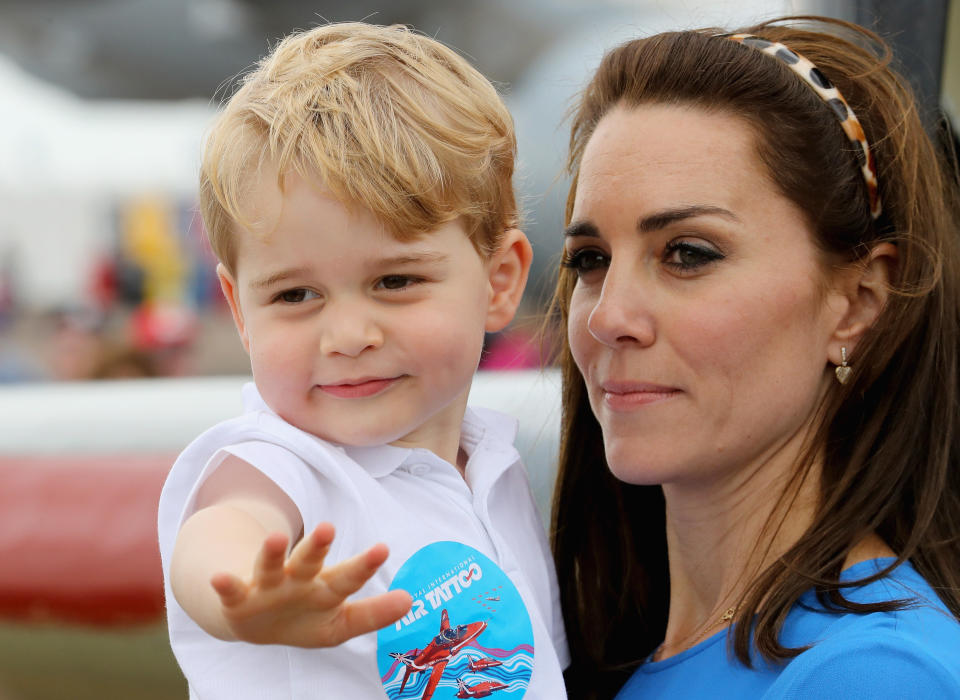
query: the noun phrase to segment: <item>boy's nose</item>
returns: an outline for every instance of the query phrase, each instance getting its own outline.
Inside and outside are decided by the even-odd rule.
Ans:
[[[377,323],[354,307],[342,309],[338,314],[329,313],[323,321],[325,327],[322,332],[320,342],[320,352],[325,355],[340,355],[355,357],[369,349],[374,349],[382,345],[384,339],[382,331]]]

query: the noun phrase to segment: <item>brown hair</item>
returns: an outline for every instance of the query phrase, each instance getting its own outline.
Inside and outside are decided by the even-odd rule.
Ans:
[[[607,53],[574,112],[568,167],[574,178],[566,208],[569,223],[581,155],[599,120],[614,107],[647,104],[680,104],[739,116],[755,130],[758,154],[778,188],[808,216],[825,262],[841,265],[857,262],[877,243],[890,240],[898,250],[897,281],[885,309],[855,350],[853,376],[825,396],[816,433],[794,478],[794,486],[809,471],[815,453],[823,457],[819,505],[812,524],[788,552],[756,577],[738,605],[733,638],[737,658],[750,667],[750,642],[769,661],[785,660],[803,651],[782,646],[777,639],[786,614],[804,591],[814,587],[822,601],[838,609],[865,612],[897,608],[902,600],[863,606],[845,600],[838,578],[847,554],[864,535],[873,531],[923,575],[955,616],[960,617],[960,343],[960,262],[956,173],[945,167],[923,129],[910,89],[889,66],[891,52],[877,35],[847,22],[797,16],[738,30],[783,44],[811,60],[840,90],[861,121],[878,165],[883,214],[873,222],[866,189],[853,149],[830,108],[786,66],[759,51],[717,36],[718,30],[666,33],[629,42]],[[664,498],[660,487],[620,483],[606,467],[601,431],[589,405],[583,380],[565,344],[560,356],[564,390],[560,463],[553,515],[553,544],[573,665],[568,673],[571,697],[609,698],[663,639],[669,602]],[[569,302],[576,273],[561,269],[554,299],[565,337]]]
[[[284,173],[292,170],[324,186],[345,203],[359,202],[384,221],[398,238],[409,239],[460,217],[480,254],[494,252],[504,231],[517,225],[518,215],[512,181],[516,148],[512,119],[493,86],[461,56],[441,43],[402,26],[377,26],[358,22],[326,25],[287,36],[246,76],[213,125],[205,143],[200,179],[200,207],[213,249],[229,270],[234,271],[234,225],[254,225],[246,199],[268,163],[277,170],[282,191]]]

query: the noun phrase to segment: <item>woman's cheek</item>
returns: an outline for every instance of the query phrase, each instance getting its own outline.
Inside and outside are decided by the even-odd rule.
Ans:
[[[567,332],[567,337],[573,358],[582,374],[586,375],[590,345],[595,342],[588,329],[589,316],[591,307],[581,295],[577,295],[575,291],[570,303]]]

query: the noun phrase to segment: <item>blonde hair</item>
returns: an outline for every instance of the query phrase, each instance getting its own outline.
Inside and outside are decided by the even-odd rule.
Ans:
[[[285,173],[293,172],[317,182],[345,204],[358,203],[373,212],[400,240],[409,240],[459,217],[478,252],[485,257],[495,251],[503,231],[516,226],[518,216],[512,182],[516,145],[511,117],[492,84],[453,50],[404,26],[379,26],[362,23],[337,23],[288,35],[247,75],[215,121],[205,143],[200,178],[200,208],[214,252],[231,272],[235,266],[235,225],[249,226],[248,193],[256,186],[267,162],[276,168],[281,192]]]

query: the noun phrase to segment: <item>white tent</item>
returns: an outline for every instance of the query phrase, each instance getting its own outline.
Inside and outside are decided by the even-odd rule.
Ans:
[[[195,192],[202,137],[214,111],[206,101],[156,102],[86,101],[36,79],[8,60],[0,56],[0,90],[6,107],[0,113],[0,271],[14,269],[15,297],[26,306],[45,308],[77,302],[84,292],[94,260],[111,245],[116,203],[141,195],[157,195],[172,200],[191,201]]]
[[[0,189],[8,195],[67,190],[114,196],[130,195],[149,190],[189,195],[195,186],[202,134],[214,110],[205,101],[157,102],[85,101],[59,88],[41,82],[7,59],[0,56],[0,89],[6,108],[0,112]]]

